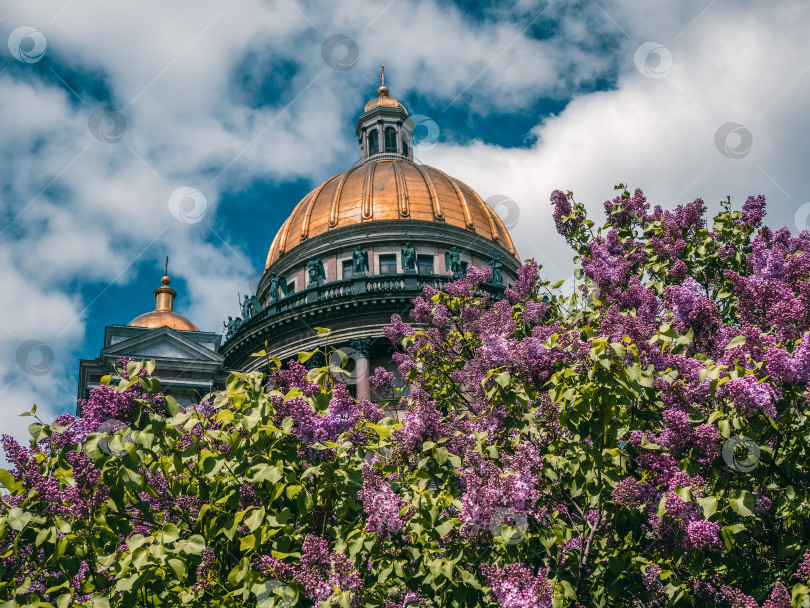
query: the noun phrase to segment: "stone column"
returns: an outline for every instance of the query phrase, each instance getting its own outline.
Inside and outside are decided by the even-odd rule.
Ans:
[[[353,339],[349,341],[349,346],[356,351],[355,364],[355,374],[357,382],[356,387],[356,394],[358,399],[371,400],[370,369],[370,359],[372,342],[373,338],[367,337],[368,338]]]

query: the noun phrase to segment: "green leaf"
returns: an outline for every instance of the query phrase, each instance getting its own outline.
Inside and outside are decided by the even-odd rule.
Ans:
[[[110,608],[110,605],[108,599],[102,595],[98,594],[94,594],[90,599],[85,602],[90,608]]]
[[[139,377],[139,381],[144,390],[148,394],[152,394],[156,393],[160,390],[161,384],[160,380],[157,378],[143,377]]]
[[[6,516],[6,520],[8,524],[13,530],[22,531],[25,527],[32,519],[32,515],[18,507],[16,507],[9,510]]]
[[[725,348],[727,350],[746,344],[746,338],[742,335],[738,335],[729,342]]]
[[[215,421],[217,424],[224,421],[234,421],[234,415],[232,411],[228,409],[221,409],[217,414]]]
[[[9,471],[4,469],[0,469],[0,482],[4,487],[13,492],[15,491],[19,484],[14,478],[14,477]]]
[[[438,464],[442,465],[447,461],[449,453],[446,447],[438,447],[433,450],[433,455]]]
[[[206,546],[204,538],[200,534],[195,534],[190,537],[186,542],[183,550],[188,553],[197,554],[201,553],[205,548]]]
[[[164,395],[164,401],[167,413],[172,416],[178,415],[180,410],[180,406],[176,399],[170,395]]]
[[[779,539],[778,554],[778,558],[788,558],[798,553],[802,548],[800,539],[794,536],[787,535]]]
[[[710,416],[707,423],[712,424],[717,420],[725,416],[724,412],[718,411],[714,411]]]
[[[143,368],[143,362],[131,361],[127,363],[126,368],[127,376],[131,379],[136,377],[140,373]]]
[[[717,496],[708,496],[699,498],[695,501],[702,507],[704,518],[708,519],[715,513],[716,513],[719,500]]]
[[[250,482],[258,483],[264,481],[269,481],[272,483],[277,483],[283,478],[283,470],[280,466],[263,463],[250,468],[252,472],[249,478]]]
[[[136,471],[128,468],[123,468],[121,472],[124,483],[126,486],[137,490],[142,488],[144,481],[144,479],[142,475]]]
[[[251,535],[241,537],[240,542],[240,551],[250,550],[254,549],[256,543],[256,539],[254,534],[249,534]]]
[[[733,510],[740,515],[746,517],[754,516],[754,507],[755,501],[752,493],[746,490],[734,490],[729,497],[729,502]]]
[[[244,523],[248,528],[252,532],[256,530],[262,522],[264,518],[265,514],[265,509],[262,505],[259,508],[251,510],[244,519]]]
[[[454,527],[454,523],[452,520],[448,520],[434,528],[440,535],[442,537],[446,536]]]
[[[174,574],[175,574],[176,578],[180,580],[184,578],[186,574],[186,567],[185,562],[179,559],[175,558],[170,558],[167,563]]]
[[[721,530],[721,535],[728,550],[731,550],[736,543],[736,535],[746,530],[744,524],[735,524],[731,526],[724,526]]]

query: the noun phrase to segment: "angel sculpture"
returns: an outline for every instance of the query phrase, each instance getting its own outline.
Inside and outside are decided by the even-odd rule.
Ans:
[[[241,304],[241,311],[242,319],[246,320],[261,312],[262,308],[260,303],[257,297],[245,295],[242,303]]]
[[[454,279],[461,278],[463,277],[462,269],[462,265],[459,254],[455,246],[449,251],[445,252],[445,265],[446,269],[450,270]]]
[[[357,245],[352,254],[353,266],[353,275],[364,275],[369,268],[368,257],[368,253],[362,249],[362,245]]]
[[[324,266],[321,260],[310,257],[308,263],[308,272],[311,286],[313,284],[317,285],[326,278]]]
[[[495,285],[503,285],[502,270],[502,264],[500,260],[500,256],[493,248],[491,255],[491,261],[489,265],[492,269],[491,277],[489,282]]]
[[[272,302],[277,302],[279,299],[279,289],[283,296],[288,296],[288,291],[286,282],[279,279],[275,272],[271,272],[269,294]]]

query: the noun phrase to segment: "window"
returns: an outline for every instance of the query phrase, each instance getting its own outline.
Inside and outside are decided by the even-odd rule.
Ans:
[[[396,258],[396,254],[389,254],[385,255],[379,255],[379,262],[380,274],[393,274],[397,273]]]
[[[287,283],[287,294],[289,295],[295,292],[295,280],[294,280]]]
[[[352,278],[353,274],[353,260],[343,260],[342,263],[342,277],[344,280],[347,279]]]
[[[434,256],[430,255],[417,255],[417,259],[418,271],[421,274],[434,274]]]
[[[397,141],[396,130],[392,127],[387,127],[384,132],[385,142],[385,153],[397,153]]]
[[[379,153],[379,133],[376,128],[372,128],[368,134],[368,155],[370,156]]]
[[[408,155],[408,145],[403,140],[402,145],[402,154],[406,156]]]

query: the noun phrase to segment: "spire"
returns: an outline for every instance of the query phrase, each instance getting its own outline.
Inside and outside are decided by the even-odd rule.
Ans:
[[[381,85],[377,91],[379,97],[387,97],[389,94],[389,89],[385,86],[384,73],[384,65],[381,65],[381,69],[380,74]]]

